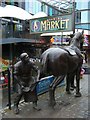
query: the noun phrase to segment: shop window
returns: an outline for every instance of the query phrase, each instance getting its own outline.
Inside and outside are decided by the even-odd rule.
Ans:
[[[14,2],[14,5],[18,7],[18,2]]]
[[[75,16],[76,16],[76,23],[80,23],[81,21],[81,12],[77,12]]]
[[[21,24],[17,24],[14,26],[15,30],[20,31],[24,30],[23,29],[23,26]]]
[[[11,3],[9,2],[5,2],[5,5],[11,5]]]

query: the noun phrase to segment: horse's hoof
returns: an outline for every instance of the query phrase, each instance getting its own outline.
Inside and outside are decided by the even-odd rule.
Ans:
[[[54,107],[56,104],[56,102],[54,101],[52,102],[50,102],[49,105],[50,107]]]
[[[34,106],[33,109],[36,109],[34,110],[40,111],[42,109],[36,106]]]
[[[74,88],[75,87],[70,87],[70,91],[71,89],[73,92]]]
[[[76,86],[74,84],[73,88],[76,89]]]
[[[71,87],[75,89],[77,87],[75,85],[71,85]]]
[[[66,91],[67,94],[71,94],[71,92],[70,91]]]
[[[75,97],[81,97],[82,96],[81,93],[76,93]]]
[[[17,106],[14,106],[14,114],[19,114],[19,110]]]

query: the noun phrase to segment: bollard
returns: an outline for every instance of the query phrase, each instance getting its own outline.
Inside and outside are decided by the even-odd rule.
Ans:
[[[8,104],[10,111],[11,109],[11,86],[10,81],[11,83],[10,76],[10,71],[8,67]]]

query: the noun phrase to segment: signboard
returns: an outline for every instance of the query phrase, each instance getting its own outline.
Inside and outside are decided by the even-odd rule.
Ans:
[[[37,85],[36,89],[37,91],[38,96],[39,95],[44,93],[48,91],[50,85],[53,81],[54,80],[54,76],[47,76],[49,77],[42,78]],[[65,85],[64,79],[59,85],[60,88],[62,86]]]
[[[70,36],[66,36],[68,35],[64,36],[64,34],[62,38],[61,34],[59,37],[59,35],[57,36],[53,36],[50,40],[52,44],[54,44],[58,45],[56,44],[61,45],[69,45],[69,43],[71,40]]]
[[[83,46],[88,46],[89,42],[89,40],[87,39],[89,39],[88,36],[89,35],[84,35],[84,42]]]
[[[49,17],[39,18],[30,20],[30,34],[41,33],[45,32],[43,33],[48,32],[53,32],[60,31],[58,32],[63,31],[61,32],[68,31],[72,31],[72,22],[73,24],[72,19],[72,14],[68,14],[70,15],[59,16],[55,16]]]

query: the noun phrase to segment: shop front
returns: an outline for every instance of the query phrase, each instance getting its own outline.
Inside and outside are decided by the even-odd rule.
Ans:
[[[33,35],[38,34],[42,34],[40,35],[41,39],[45,39],[45,41],[47,44],[46,50],[49,46],[50,48],[51,43],[50,43],[52,38],[53,40],[54,38],[53,44],[58,44],[60,45],[65,44],[65,45],[70,43],[67,41],[70,41],[70,35],[73,34],[74,28],[73,19],[72,15],[73,16],[72,14],[67,14],[59,16],[54,16],[39,18],[30,20],[30,34],[35,34]]]

